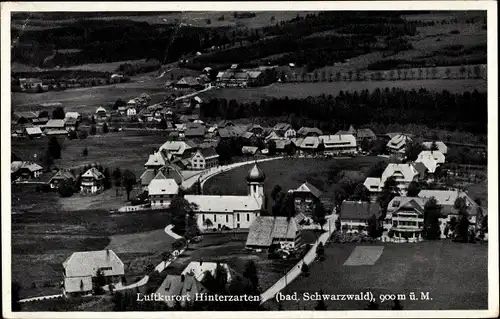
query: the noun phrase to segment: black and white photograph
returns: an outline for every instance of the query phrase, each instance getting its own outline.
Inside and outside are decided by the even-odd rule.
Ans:
[[[115,311],[127,318],[150,318],[173,311],[181,315],[220,318],[261,318],[268,315],[280,317],[327,318],[353,310],[358,317],[409,317],[442,316],[494,318],[498,316],[498,200],[496,2],[486,1],[443,3],[379,2],[330,2],[304,4],[282,3],[100,3],[11,3],[2,7],[2,254],[4,318],[35,318],[106,317]]]

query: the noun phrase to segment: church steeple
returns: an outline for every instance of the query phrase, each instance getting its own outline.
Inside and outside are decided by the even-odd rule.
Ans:
[[[247,176],[248,190],[248,196],[251,196],[263,202],[264,194],[264,182],[266,177],[264,172],[260,169],[256,162],[252,168],[249,172]]]

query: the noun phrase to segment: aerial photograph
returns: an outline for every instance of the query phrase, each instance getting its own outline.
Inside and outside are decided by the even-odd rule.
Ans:
[[[487,11],[262,11],[258,11],[10,12],[10,89],[11,289],[11,312],[55,312],[371,310],[488,310],[488,176]]]

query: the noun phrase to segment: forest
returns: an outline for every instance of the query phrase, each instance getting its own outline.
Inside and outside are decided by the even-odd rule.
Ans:
[[[357,127],[373,123],[378,123],[387,125],[397,123],[402,125],[407,124],[426,125],[427,127],[452,131],[463,131],[478,134],[487,134],[487,94],[476,91],[459,94],[453,94],[447,91],[439,92],[433,92],[425,89],[415,90],[407,90],[395,88],[377,89],[370,93],[368,90],[349,92],[341,92],[336,96],[324,95],[302,99],[291,99],[287,98],[263,100],[258,103],[241,103],[235,100],[219,99],[213,99],[201,106],[201,116],[205,118],[216,118],[231,119],[262,117],[277,117],[291,114],[297,118],[306,118],[315,122],[317,126],[326,131],[335,132],[347,123]]]

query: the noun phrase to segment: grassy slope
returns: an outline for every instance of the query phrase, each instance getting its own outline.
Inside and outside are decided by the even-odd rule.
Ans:
[[[355,293],[370,291],[376,296],[382,293],[406,293],[415,292],[419,298],[421,292],[428,292],[433,301],[401,301],[405,310],[417,310],[421,309],[438,310],[463,309],[487,309],[487,245],[461,244],[446,242],[434,242],[419,244],[399,244],[385,245],[384,252],[374,266],[359,266],[353,267],[343,266],[344,261],[349,257],[356,244],[335,245],[327,248],[326,253],[327,261],[314,263],[310,268],[311,276],[307,278],[301,277],[290,284],[283,293],[304,292],[312,293],[322,291],[327,294],[344,293]],[[329,310],[363,310],[368,302],[353,301],[326,301]],[[300,301],[300,308],[313,309],[317,302]],[[293,302],[285,302],[284,309],[297,309],[297,304]],[[393,303],[380,304],[382,310],[388,309]],[[269,307],[277,307],[271,301]]]

